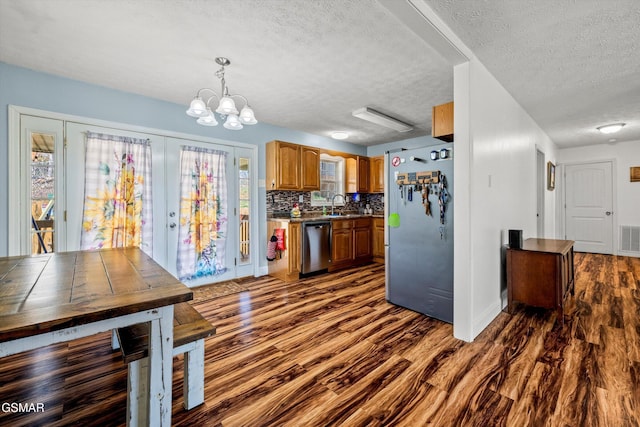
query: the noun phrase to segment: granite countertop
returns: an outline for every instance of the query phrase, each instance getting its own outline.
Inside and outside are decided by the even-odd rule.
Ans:
[[[382,212],[375,212],[372,214],[346,213],[342,213],[335,215],[309,214],[303,214],[300,218],[282,217],[275,217],[271,216],[267,217],[267,221],[294,222],[303,222],[321,220],[330,220],[351,219],[371,217],[372,218],[383,218],[384,216]]]

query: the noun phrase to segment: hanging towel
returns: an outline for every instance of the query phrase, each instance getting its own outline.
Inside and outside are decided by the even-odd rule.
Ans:
[[[286,250],[285,237],[285,229],[283,228],[279,228],[274,230],[274,235],[276,236],[277,240],[277,245],[276,249],[280,251],[282,251]]]
[[[275,233],[270,239],[269,243],[268,241],[267,253],[266,257],[268,261],[272,261],[276,259],[276,252],[278,241],[277,236],[276,238]]]

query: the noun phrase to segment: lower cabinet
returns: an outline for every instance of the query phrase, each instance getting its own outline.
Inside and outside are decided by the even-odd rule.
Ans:
[[[373,218],[372,223],[372,248],[373,262],[384,263],[385,259],[384,234],[384,218]]]
[[[285,221],[271,220],[267,222],[267,242],[274,233],[274,230],[280,228],[284,229],[285,243],[286,250],[276,252],[276,259],[272,261],[268,261],[268,274],[285,281],[298,280],[301,270],[301,224]]]
[[[371,223],[371,218],[359,218],[352,220],[348,219],[332,221],[331,262],[329,271],[335,271],[340,269],[371,262],[372,258]]]

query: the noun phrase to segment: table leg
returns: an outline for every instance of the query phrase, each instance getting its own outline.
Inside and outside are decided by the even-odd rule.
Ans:
[[[144,387],[148,397],[148,420],[141,420],[141,424],[156,427],[171,425],[172,403],[173,324],[173,305],[159,308],[161,316],[158,320],[151,321],[149,335],[149,378],[148,387]]]

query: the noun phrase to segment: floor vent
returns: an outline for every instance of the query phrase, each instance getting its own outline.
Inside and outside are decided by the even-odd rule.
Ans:
[[[620,226],[620,251],[636,252],[640,252],[640,226]]]

